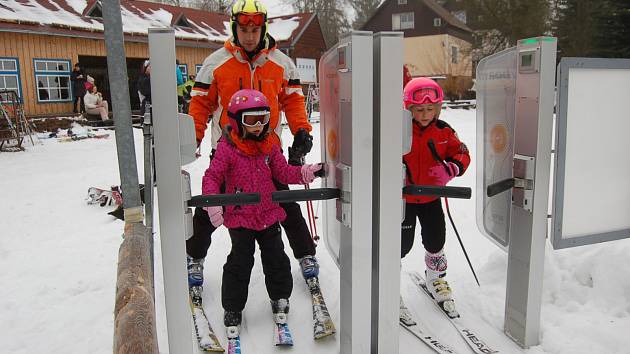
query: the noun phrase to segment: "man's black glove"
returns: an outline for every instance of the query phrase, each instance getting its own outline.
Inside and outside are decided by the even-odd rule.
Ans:
[[[295,134],[292,146],[288,148],[289,154],[289,158],[288,162],[292,165],[303,165],[305,156],[309,153],[312,148],[313,143],[312,142],[313,138],[304,128],[300,128]]]

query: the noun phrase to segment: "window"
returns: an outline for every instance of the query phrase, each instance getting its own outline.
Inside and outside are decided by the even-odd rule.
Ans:
[[[392,14],[392,30],[397,30],[414,29],[414,12],[409,12],[407,13]]]
[[[442,19],[440,18],[434,18],[434,27],[440,27],[442,24]]]
[[[19,82],[19,73],[18,62],[16,58],[0,58],[0,91],[8,90],[9,91],[13,91],[17,93],[18,97],[21,97],[21,92]],[[10,100],[9,94],[0,94],[0,101],[5,102]]]
[[[453,64],[457,64],[458,62],[458,47],[454,46],[451,46],[451,61]]]
[[[199,75],[200,70],[201,72],[202,64],[197,64],[195,65],[196,71],[196,75]]]
[[[179,64],[178,66],[183,76],[185,82],[188,78],[187,64]]]
[[[98,2],[96,2],[92,8],[87,12],[86,16],[88,17],[97,18],[101,18],[103,17],[101,4]]]
[[[37,84],[37,92],[38,102],[63,102],[72,101],[72,97],[70,87],[70,61],[66,60],[50,60],[34,59],[35,73],[35,77]]]
[[[456,11],[452,13],[457,19],[464,23],[467,23],[467,14],[465,10],[459,10],[461,11]]]
[[[398,0],[398,5],[405,5],[407,4],[407,0]]]

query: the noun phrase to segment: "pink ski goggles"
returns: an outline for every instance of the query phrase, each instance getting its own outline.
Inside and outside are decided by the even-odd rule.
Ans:
[[[405,97],[405,101],[409,102],[410,106],[412,104],[418,105],[419,104],[432,104],[439,103],[442,99],[437,89],[432,88],[422,88],[412,92],[411,97]]]

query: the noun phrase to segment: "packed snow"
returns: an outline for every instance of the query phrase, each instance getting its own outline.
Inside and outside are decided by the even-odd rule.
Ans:
[[[89,186],[106,187],[119,184],[115,140],[111,131],[108,139],[89,139],[62,143],[52,138],[18,153],[0,152],[2,202],[0,206],[0,310],[2,341],[1,353],[111,353],[113,338],[113,313],[118,249],[122,240],[123,223],[105,214],[113,208],[85,204],[86,192]],[[630,302],[630,239],[555,251],[548,245],[546,254],[541,323],[541,344],[526,350],[521,349],[503,334],[507,255],[479,232],[476,225],[474,200],[451,200],[450,202],[453,216],[481,282],[481,287],[477,287],[451,227],[447,225],[448,276],[460,312],[473,323],[486,342],[503,353],[552,353],[556,354],[629,353]],[[271,313],[259,259],[257,254],[244,316],[242,339],[243,352],[260,354],[288,352],[273,346]],[[418,227],[416,245],[403,262],[401,293],[414,315],[430,326],[435,335],[462,353],[471,352],[455,330],[423,295],[417,292],[406,273],[424,270],[423,254]],[[288,350],[294,353],[339,353],[339,335],[316,342],[312,338],[312,320],[310,298],[296,262],[291,256],[294,283],[289,324],[294,334],[295,348]],[[225,347],[226,341],[223,329],[220,290],[222,266],[231,246],[225,227],[215,233],[206,263],[204,305],[210,320]],[[318,246],[322,288],[334,321],[339,329],[339,271],[323,245]],[[475,146],[475,110],[446,109],[441,116],[457,130],[459,135],[471,148]],[[160,353],[168,353],[159,232],[156,238],[156,294]],[[201,176],[208,164],[209,138],[202,145],[203,157],[185,168],[191,173],[193,194],[199,194]],[[405,331],[400,331],[400,353],[432,353],[429,348]],[[476,165],[474,160],[465,175],[455,180],[453,186],[475,186]],[[136,155],[142,181],[142,133],[135,129]],[[308,158],[311,163],[319,161],[319,124],[314,124],[315,148]],[[285,144],[291,141],[289,130],[284,129]],[[321,203],[314,203],[316,213],[322,216]],[[323,232],[320,218],[317,225],[320,236]],[[291,255],[286,239],[285,249]]]

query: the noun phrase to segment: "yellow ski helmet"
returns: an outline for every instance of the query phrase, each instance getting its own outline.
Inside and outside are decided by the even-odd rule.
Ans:
[[[236,29],[237,24],[244,25],[248,25],[252,24],[256,26],[261,26],[261,42],[263,41],[267,32],[268,23],[267,10],[260,0],[236,0],[232,6],[230,20],[230,26],[232,30],[233,37],[237,40]]]

